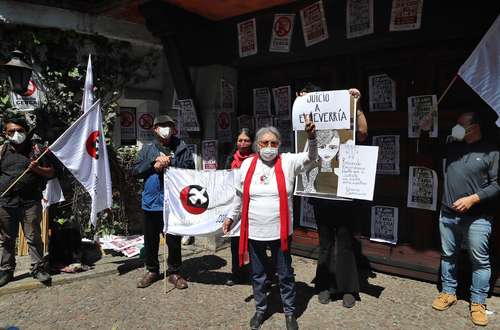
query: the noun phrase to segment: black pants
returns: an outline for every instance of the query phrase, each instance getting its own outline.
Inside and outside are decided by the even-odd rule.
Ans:
[[[144,226],[144,241],[145,261],[145,265],[148,271],[159,273],[160,271],[158,256],[160,234],[163,229],[163,211],[144,211],[145,215]],[[168,249],[168,257],[167,262],[169,275],[178,273],[182,263],[181,248],[181,236],[166,234],[166,242]]]
[[[316,221],[318,228],[320,249],[316,272],[316,280],[315,287],[318,292],[328,290],[332,293],[351,293],[355,294],[359,293],[359,281],[357,268],[353,245],[353,239],[349,224],[353,221],[352,202],[340,202],[318,201],[314,206]]]

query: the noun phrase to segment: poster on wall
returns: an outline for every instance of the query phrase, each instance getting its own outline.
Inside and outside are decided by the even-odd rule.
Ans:
[[[174,88],[172,100],[172,104],[171,108],[175,110],[180,110],[181,108],[181,103],[180,105],[176,90]]]
[[[255,131],[255,124],[254,119],[252,116],[246,115],[241,115],[237,117],[238,125],[238,130],[240,130],[243,128],[247,128],[251,130],[251,131]]]
[[[318,154],[319,158],[318,162],[312,164],[304,172],[297,176],[295,186],[295,195],[328,199],[344,199],[337,196],[339,165],[339,157],[338,152],[341,144],[348,143],[355,144],[355,133],[356,119],[354,113],[354,99],[351,97],[350,114],[352,121],[348,129],[342,129],[316,130],[316,137],[318,148]],[[295,132],[295,152],[307,152],[309,147],[306,133],[303,129]]]
[[[374,146],[363,146],[351,144],[340,144],[339,153],[338,187],[337,196],[348,198],[366,200],[373,200],[376,172],[378,152],[378,147]]]
[[[217,150],[217,140],[206,140],[202,141],[202,162],[203,170],[216,170],[217,168],[217,157],[218,159]]]
[[[374,33],[373,4],[373,0],[347,0],[346,27],[346,38],[354,38]]]
[[[220,108],[229,112],[233,112],[234,110],[234,88],[232,84],[231,84],[227,81],[223,79],[221,79],[221,93]]]
[[[231,118],[231,112],[229,112],[223,109],[224,110],[217,111],[217,122],[216,120],[217,126],[217,137],[220,142],[230,142],[232,141]]]
[[[379,151],[377,165],[377,174],[388,175],[400,175],[400,135],[381,135],[379,136],[373,136],[372,144],[379,147]]]
[[[380,111],[396,111],[396,83],[386,74],[375,75],[369,76],[369,111],[373,112]]]
[[[156,115],[152,112],[148,111],[137,111],[137,139],[143,143],[155,140],[155,136],[153,130],[154,116]]]
[[[313,45],[325,40],[329,38],[328,34],[327,23],[324,11],[323,2],[321,0],[308,6],[301,10],[300,9],[300,14],[305,44],[306,47]]]
[[[389,31],[402,31],[415,30],[420,29],[423,3],[423,0],[393,0],[392,3],[391,15]]]
[[[257,54],[258,49],[257,48],[257,41],[256,22],[255,18],[252,18],[237,24],[238,35],[239,53],[239,57],[245,57]]]
[[[271,40],[269,50],[271,52],[289,52],[293,33],[294,26],[295,14],[275,14],[274,19]]]
[[[274,103],[275,107],[275,111],[276,115],[285,115],[289,116],[291,108],[291,86],[289,85],[287,86],[283,86],[272,89]]]
[[[304,96],[296,98],[293,104],[292,111],[292,121],[294,130],[303,130],[305,122],[304,115],[311,114],[317,130],[346,129],[350,128],[351,118],[350,106],[352,102],[351,97],[347,89],[331,91],[311,92]]]
[[[273,117],[269,115],[261,115],[255,117],[255,129],[256,131],[262,127],[273,126],[274,122]]]
[[[300,226],[314,229],[317,229],[317,226],[315,218],[314,208],[310,201],[310,198],[306,197],[301,197],[300,210],[300,220],[299,224]]]
[[[33,71],[26,90],[24,93],[19,94],[13,91],[10,92],[10,102],[12,107],[18,111],[23,112],[29,112],[33,111],[37,109],[47,102],[47,98],[42,80],[40,75],[34,69]]]
[[[436,172],[434,170],[424,167],[409,166],[408,187],[407,207],[431,210],[435,211],[437,204],[437,197],[438,181]]]
[[[380,206],[372,206],[371,211],[371,236],[369,240],[384,243],[397,244],[398,238],[398,207]]]
[[[429,137],[438,138],[438,108],[436,95],[422,95],[420,96],[412,96],[408,98],[408,137],[413,138],[419,138],[422,130],[429,132]]]
[[[289,115],[282,115],[274,118],[274,125],[279,131],[281,135],[281,139],[280,152],[293,152],[293,137],[292,124],[291,119]]]
[[[179,102],[181,107],[180,116],[181,114],[182,130],[185,131],[200,131],[200,129],[195,109],[194,103],[192,99],[179,100]]]
[[[132,107],[120,107],[119,113],[120,125],[120,145],[135,145],[137,141],[136,126],[136,109]]]
[[[265,88],[254,88],[253,91],[253,111],[255,116],[262,115],[271,115],[271,96],[268,88],[264,87]]]

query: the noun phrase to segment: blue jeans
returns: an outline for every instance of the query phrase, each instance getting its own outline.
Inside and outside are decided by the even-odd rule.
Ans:
[[[283,306],[284,315],[293,315],[295,311],[295,296],[296,298],[294,275],[291,256],[289,251],[283,252],[280,246],[280,240],[266,241],[258,241],[249,239],[249,253],[252,272],[251,276],[254,296],[256,304],[256,311],[259,313],[265,313],[267,309],[267,303],[266,280],[267,276],[266,271],[268,260],[266,252],[266,247],[270,248],[277,274],[279,279],[280,293]]]
[[[462,240],[465,239],[466,244],[472,267],[471,302],[476,303],[484,304],[490,288],[491,267],[489,257],[489,240],[492,229],[492,218],[486,217],[481,217],[458,214],[452,214],[445,212],[441,212],[440,221],[439,225],[441,238],[442,252],[441,269],[442,291],[449,294],[455,294],[457,286],[457,260],[462,244]]]

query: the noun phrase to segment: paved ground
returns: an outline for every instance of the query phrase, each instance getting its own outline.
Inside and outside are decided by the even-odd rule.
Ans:
[[[55,275],[53,286],[33,289],[38,284],[27,277],[0,288],[0,329],[15,326],[21,329],[245,329],[254,311],[251,286],[247,285],[227,287],[223,284],[228,275],[229,248],[213,254],[191,246],[184,250],[184,270],[190,281],[188,289],[183,291],[175,290],[169,285],[165,294],[163,282],[158,282],[146,289],[137,289],[134,282],[144,273],[139,261],[107,256],[97,263],[94,270],[76,275]],[[368,274],[361,295],[361,300],[350,310],[341,307],[341,301],[335,301],[328,305],[320,305],[311,285],[316,261],[294,256],[294,265],[297,283],[299,324],[302,329],[465,329],[474,328],[468,317],[468,304],[462,300],[448,311],[442,312],[433,311],[430,304],[437,292],[436,285],[379,273]],[[284,317],[280,310],[278,290],[274,288],[270,294],[270,318],[263,324],[263,329],[284,329]],[[500,297],[488,298],[488,307],[496,312],[490,319],[490,324],[486,329],[500,329]]]

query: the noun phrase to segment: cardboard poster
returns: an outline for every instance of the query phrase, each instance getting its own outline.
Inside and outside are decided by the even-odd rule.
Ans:
[[[324,11],[323,2],[321,0],[308,6],[301,10],[300,9],[300,14],[304,39],[306,47],[313,45],[325,40],[329,37],[328,33],[327,24]]]
[[[185,99],[183,100],[179,100],[181,107],[180,116],[181,114],[182,130],[185,131],[200,131],[200,129],[195,109],[193,99]]]
[[[369,111],[373,112],[380,111],[396,111],[396,84],[388,75],[384,74],[376,75],[369,76]]]
[[[352,121],[349,129],[335,130],[320,130],[316,131],[319,160],[297,176],[295,184],[295,195],[328,199],[344,199],[337,196],[339,157],[338,152],[341,144],[348,143],[355,144],[355,134],[356,120],[354,102],[354,98],[351,99],[350,114]],[[304,130],[299,131],[295,131],[295,152],[304,152],[308,151],[307,135]]]
[[[280,152],[294,152],[293,144],[294,146],[293,140],[293,136],[292,125],[290,116],[282,115],[283,116],[278,116],[274,118],[274,125],[279,131],[281,135],[281,139]]]
[[[391,17],[389,31],[403,31],[420,29],[423,3],[423,0],[393,0],[392,2]]]
[[[243,128],[247,128],[251,130],[251,131],[255,131],[255,124],[254,119],[252,116],[246,115],[242,115],[237,118],[238,124],[238,130],[240,130]]]
[[[429,137],[438,138],[438,108],[436,95],[422,95],[420,96],[412,96],[408,98],[408,137],[412,138],[416,138],[420,137],[421,131],[429,131]]]
[[[218,166],[217,161],[217,140],[206,140],[202,141],[202,158],[203,170],[216,170]]]
[[[346,38],[354,38],[374,33],[373,4],[373,0],[347,0],[346,27]]]
[[[136,126],[136,109],[131,107],[120,107],[119,115],[120,123],[120,135],[121,145],[135,145],[137,141]]]
[[[382,135],[380,136],[373,136],[372,144],[379,147],[378,159],[377,164],[377,174],[390,175],[400,175],[400,135]]]
[[[315,218],[314,208],[312,204],[310,202],[310,198],[306,197],[301,197],[300,210],[300,220],[299,224],[300,226],[314,229],[317,229],[317,226]]]
[[[374,146],[362,146],[351,144],[341,144],[339,152],[339,166],[338,177],[339,175],[337,196],[348,198],[366,200],[373,200],[376,172],[378,152],[378,147]]]
[[[371,209],[371,235],[370,240],[384,243],[397,244],[398,238],[398,207],[380,206],[373,206]]]
[[[154,118],[155,114],[152,112],[141,112],[137,111],[137,139],[144,143],[146,142],[153,141],[155,137],[153,129]]]
[[[245,57],[257,54],[258,51],[257,46],[257,41],[256,22],[255,17],[251,19],[247,20],[237,24],[238,35],[239,49],[239,57]]]
[[[274,19],[271,40],[269,50],[271,52],[289,52],[290,50],[291,43],[293,31],[294,26],[295,14],[275,14]]]
[[[421,167],[409,166],[408,187],[407,207],[431,210],[435,211],[437,206],[437,197],[438,181],[436,172],[433,170],[425,167]]]
[[[263,127],[272,126],[274,125],[274,121],[272,116],[268,115],[264,115],[260,116],[256,116],[255,119],[255,129],[256,131],[261,128]]]
[[[286,86],[283,86],[272,89],[276,115],[285,115],[289,116],[291,111],[291,86],[290,85]]]
[[[351,102],[351,97],[348,90],[339,90],[335,91],[331,91],[311,92],[304,96],[295,99],[292,109],[292,121],[294,130],[303,130],[305,121],[304,114],[312,114],[317,130],[346,129],[350,128],[351,114],[350,108]]]
[[[262,115],[271,115],[271,97],[268,87],[263,87],[265,88],[254,88],[253,91],[253,108],[254,114],[255,116]]]

